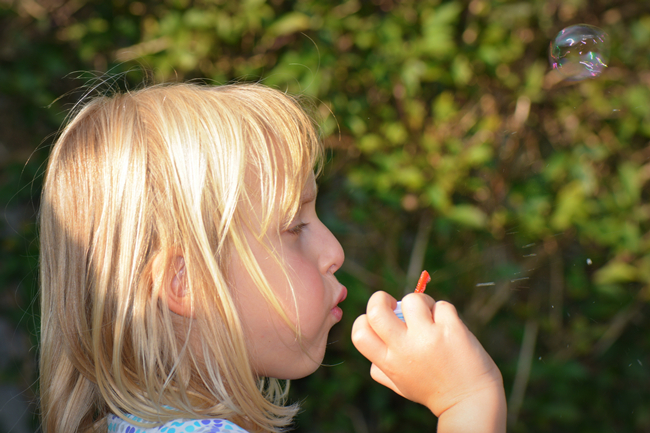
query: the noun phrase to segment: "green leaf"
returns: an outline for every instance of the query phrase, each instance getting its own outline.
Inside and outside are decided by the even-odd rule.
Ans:
[[[450,92],[443,92],[436,99],[433,104],[433,111],[437,120],[443,121],[447,120],[453,116],[457,112],[457,108],[456,108],[453,94]]]
[[[423,37],[421,45],[421,50],[425,53],[440,57],[450,54],[454,51],[455,47],[453,25],[459,15],[462,8],[457,2],[449,2],[435,8],[427,11],[422,21],[422,29]]]
[[[358,147],[362,152],[367,153],[373,153],[381,149],[383,142],[382,138],[376,134],[365,134],[359,141]]]
[[[556,208],[551,220],[551,224],[555,229],[564,230],[568,228],[575,220],[584,215],[584,190],[581,181],[572,181],[561,189],[557,196]]]
[[[441,185],[436,183],[430,186],[426,191],[426,195],[434,209],[441,210],[444,214],[451,205],[451,202],[447,193],[441,186]]]
[[[638,275],[638,271],[636,267],[628,263],[620,261],[612,261],[596,272],[594,276],[594,281],[596,284],[603,285],[635,281]]]
[[[309,29],[310,22],[310,18],[306,15],[300,12],[290,12],[276,21],[269,27],[268,32],[272,35],[276,37],[303,31]]]
[[[475,206],[467,204],[460,204],[452,207],[445,216],[451,220],[465,226],[472,228],[483,228],[486,226],[487,218],[486,214],[481,210]]]

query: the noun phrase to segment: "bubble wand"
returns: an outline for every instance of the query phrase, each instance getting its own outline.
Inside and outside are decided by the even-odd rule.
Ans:
[[[415,293],[423,293],[425,289],[427,284],[431,281],[431,278],[429,274],[425,269],[424,272],[423,270],[416,286]]]
[[[423,293],[425,289],[427,284],[432,280],[428,272],[425,269],[420,276],[414,292],[417,293]],[[401,308],[401,301],[398,300],[396,309],[394,311],[397,316],[400,320],[404,321],[404,320]]]

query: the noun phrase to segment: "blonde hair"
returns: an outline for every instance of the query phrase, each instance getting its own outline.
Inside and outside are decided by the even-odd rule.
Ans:
[[[40,381],[44,433],[106,431],[107,414],[133,414],[147,421],[160,423],[177,418],[225,418],[261,431],[280,431],[289,424],[297,408],[285,405],[286,387],[276,380],[256,377],[251,368],[240,320],[228,284],[228,262],[233,253],[239,254],[266,299],[280,312],[280,305],[260,271],[241,229],[249,225],[250,202],[262,201],[260,239],[277,213],[286,227],[298,210],[300,193],[323,152],[312,121],[293,97],[260,85],[207,86],[192,84],[158,85],[133,92],[97,98],[85,104],[65,127],[51,152],[43,192],[40,220],[41,262],[41,316]],[[170,281],[174,251],[182,251],[194,316],[182,322],[164,304],[163,281]],[[166,272],[160,279],[152,273],[153,259],[162,254]],[[190,335],[200,344],[190,345]]]

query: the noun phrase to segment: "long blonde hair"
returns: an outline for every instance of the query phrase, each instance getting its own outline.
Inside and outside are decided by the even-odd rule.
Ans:
[[[268,301],[280,312],[280,305],[258,267],[242,232],[250,216],[244,203],[262,200],[261,237],[278,211],[286,225],[297,211],[301,190],[323,152],[312,121],[293,97],[260,85],[209,86],[192,84],[171,84],[92,99],[72,117],[52,149],[44,186],[40,219],[41,263],[41,316],[40,379],[42,419],[45,433],[106,431],[107,414],[133,414],[147,421],[160,423],[177,418],[223,417],[260,431],[280,431],[289,424],[297,407],[285,406],[286,388],[276,380],[256,377],[251,369],[240,320],[227,282],[228,260],[236,251]],[[162,286],[171,276],[154,277],[152,270],[153,259],[162,253],[165,269],[170,269],[175,251],[183,251],[194,317],[183,322],[166,308]],[[254,186],[243,179],[253,173]],[[190,335],[200,344],[190,345]]]

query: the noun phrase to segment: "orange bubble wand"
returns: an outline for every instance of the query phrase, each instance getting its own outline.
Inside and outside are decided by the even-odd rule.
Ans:
[[[418,282],[416,286],[415,293],[423,293],[425,290],[426,286],[431,280],[431,278],[429,274],[426,270],[424,270],[419,278]]]
[[[415,293],[423,293],[425,289],[427,284],[432,280],[428,272],[425,269],[421,274],[421,275],[416,286]],[[404,319],[401,308],[401,301],[397,301],[397,306],[394,311],[397,316],[400,320],[404,321]]]

